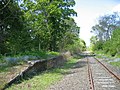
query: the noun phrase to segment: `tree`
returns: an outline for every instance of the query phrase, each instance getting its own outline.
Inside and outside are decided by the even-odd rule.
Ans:
[[[97,37],[96,36],[92,36],[90,39],[90,43],[92,44],[96,44],[97,42]]]
[[[59,45],[62,38],[66,33],[70,29],[67,29],[73,26],[69,26],[66,22],[67,20],[69,21],[71,15],[76,15],[76,12],[72,9],[69,8],[75,5],[75,1],[73,0],[41,0],[32,1],[30,0],[25,0],[22,6],[24,7],[22,7],[25,12],[25,17],[27,17],[27,22],[31,27],[32,32],[34,33],[32,37],[34,37],[34,42],[35,40],[36,46],[34,47],[39,47],[39,49],[55,51],[58,51],[59,49]]]
[[[98,24],[97,24],[91,28],[93,29],[92,32],[96,34],[97,38],[101,41],[102,39],[102,41],[106,41],[106,40],[110,39],[113,31],[120,26],[119,22],[120,18],[119,13],[115,12],[117,13],[109,14],[111,15],[106,15],[99,17]]]
[[[115,30],[114,30],[110,40],[109,39],[106,43],[105,41],[104,50],[109,53],[113,56],[117,55],[115,54],[120,54],[120,28],[119,28]]]
[[[68,44],[65,49],[70,51],[70,52],[74,54],[74,53],[78,53],[77,54],[81,52],[86,50],[86,44],[84,40],[77,38],[75,39],[73,44]]]
[[[74,44],[77,38],[78,40],[79,37],[80,27],[77,26],[73,18],[68,19],[70,20],[65,20],[65,24],[63,25],[65,25],[64,32],[61,36],[62,36],[59,43],[59,48],[61,52],[63,50],[64,52],[64,48],[65,48],[70,44]]]
[[[105,53],[107,53],[111,55],[112,56],[119,55],[120,47],[120,41],[119,43],[120,39],[119,41],[120,35],[120,28],[119,30],[120,26],[120,13],[112,13],[114,14],[107,15],[100,17],[100,18],[97,25],[93,26],[93,31],[96,35],[97,41],[98,42],[94,43],[93,48],[93,50],[101,50]],[[91,41],[94,42],[94,40],[95,39],[91,38]]]
[[[23,13],[18,5],[17,1],[13,0],[4,0],[0,1],[0,51],[1,51],[0,53],[3,54],[4,54],[13,50],[13,47],[15,51],[16,48],[14,47],[16,43],[17,45],[19,41],[18,39],[21,37],[22,33],[22,30],[24,26],[23,23],[23,16],[22,18]],[[12,42],[13,40],[14,42],[14,43]]]
[[[75,1],[73,0],[22,0],[24,1],[18,0],[3,0],[1,1],[0,2],[0,48],[0,53],[4,54],[6,53],[10,53],[14,54],[27,51],[39,50],[43,50],[48,51],[48,50],[53,51],[60,51],[60,50],[65,48],[68,44],[72,44],[73,45],[78,38],[79,36],[79,29],[80,29],[76,24],[74,20],[71,16],[75,16],[78,14],[70,7],[73,7],[75,5]]]

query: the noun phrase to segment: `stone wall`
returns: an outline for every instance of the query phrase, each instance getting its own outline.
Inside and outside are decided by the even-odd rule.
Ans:
[[[3,90],[11,85],[17,81],[23,79],[23,78],[28,76],[37,72],[41,72],[49,69],[57,67],[61,65],[67,61],[69,57],[70,58],[71,57],[71,53],[69,52],[65,52],[67,53],[62,53],[62,54],[56,57],[44,60],[35,60],[37,61],[33,64],[32,64],[25,70],[15,77],[8,82],[3,89]]]

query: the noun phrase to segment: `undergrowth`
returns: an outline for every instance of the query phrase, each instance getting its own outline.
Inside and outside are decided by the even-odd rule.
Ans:
[[[82,57],[75,57],[77,58],[72,58],[67,61],[69,62],[66,62],[63,66],[50,70],[48,70],[42,73],[36,74],[34,77],[27,80],[23,80],[21,83],[12,85],[12,86],[7,89],[8,90],[44,90],[52,84],[53,84],[58,81],[63,77],[63,75],[67,74],[68,70],[74,66],[76,62],[77,63],[79,59],[80,58]]]
[[[120,61],[116,62],[110,62],[111,65],[115,66],[120,68]]]

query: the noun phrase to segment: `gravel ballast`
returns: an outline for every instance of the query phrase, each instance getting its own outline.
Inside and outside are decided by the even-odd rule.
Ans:
[[[64,78],[55,84],[46,89],[47,90],[89,90],[88,80],[87,67],[87,63],[86,58],[80,60],[68,71],[70,72],[65,75],[64,74]]]
[[[90,88],[88,76],[88,71],[87,58],[86,58],[79,60],[78,63],[77,63],[70,69],[68,74],[65,74],[63,79],[57,82],[53,85],[52,85],[48,88],[45,90],[90,90]],[[92,70],[92,74],[94,83],[95,90],[120,90],[120,82],[115,78],[108,72],[107,73],[107,69],[106,71],[105,68],[100,65],[93,57],[88,57],[89,63],[90,61],[90,66]]]

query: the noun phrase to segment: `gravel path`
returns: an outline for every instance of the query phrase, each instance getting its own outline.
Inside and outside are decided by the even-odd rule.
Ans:
[[[64,78],[55,84],[50,86],[47,90],[90,90],[89,85],[88,77],[88,73],[87,58],[85,58],[81,60],[80,59],[78,63],[77,63],[70,69],[68,74],[64,76]],[[92,68],[92,73],[95,89],[96,90],[120,90],[120,82],[104,69],[105,68],[101,66],[93,57],[89,57],[88,59],[89,59],[91,70]]]
[[[87,67],[87,63],[86,58],[85,58],[81,60],[77,63],[69,70],[69,74],[65,75],[63,79],[55,84],[49,87],[47,90],[89,90],[88,80]]]

